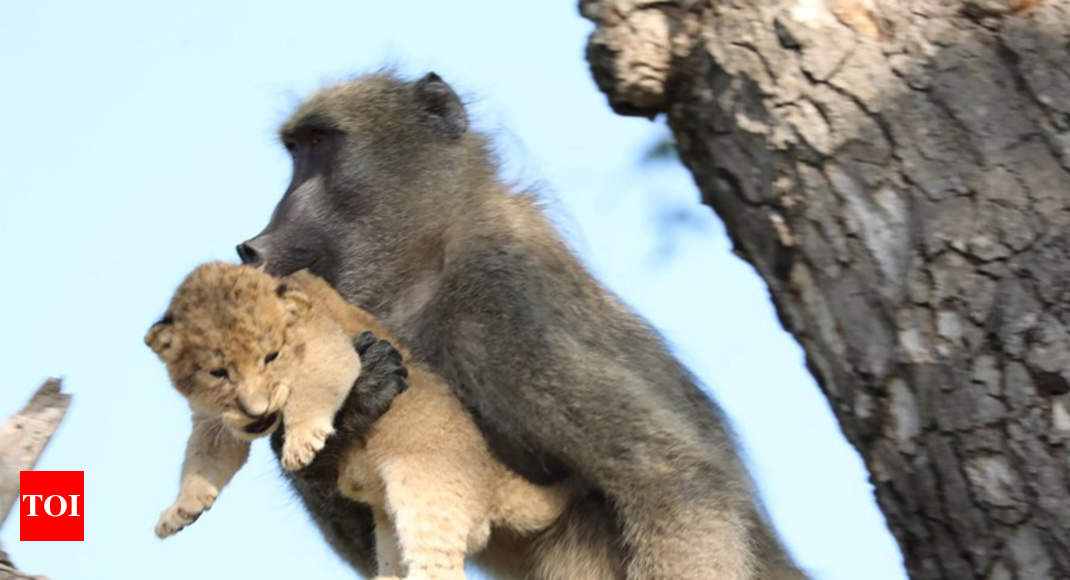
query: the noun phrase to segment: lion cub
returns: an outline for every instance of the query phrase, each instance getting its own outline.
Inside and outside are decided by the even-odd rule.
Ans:
[[[407,353],[368,313],[349,304],[323,280],[303,270],[280,281],[251,267],[211,262],[195,269],[179,287],[164,318],[150,329],[145,341],[167,365],[171,380],[193,409],[193,431],[188,441],[178,498],[161,516],[155,532],[162,538],[178,532],[211,506],[220,491],[247,459],[250,440],[270,434],[282,421],[285,435],[280,457],[283,468],[294,471],[308,465],[333,432],[332,421],[361,370],[360,360],[350,340],[366,330],[391,341],[407,359]],[[410,366],[409,388],[397,396],[363,441],[354,441],[344,453],[339,466],[338,491],[373,508],[379,578],[465,578],[464,557],[485,547],[493,525],[528,534],[548,527],[564,510],[571,494],[565,485],[542,488],[529,483],[495,460],[468,413],[444,383],[421,366]]]

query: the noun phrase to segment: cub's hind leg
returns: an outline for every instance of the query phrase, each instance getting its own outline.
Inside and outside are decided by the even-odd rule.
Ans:
[[[386,506],[393,521],[400,551],[402,569],[407,571],[405,578],[409,580],[462,580],[466,578],[464,569],[469,537],[475,525],[478,503],[470,493],[471,487],[464,474],[458,472],[456,467],[444,461],[429,460],[424,456],[415,457],[409,456],[390,461],[380,467],[386,494]]]
[[[495,523],[503,525],[521,534],[528,534],[541,531],[549,527],[560,517],[567,507],[574,493],[575,484],[567,481],[547,486],[536,485],[526,480],[521,476],[501,466],[496,484]]]
[[[397,536],[393,521],[380,509],[374,507],[373,512],[375,531],[375,544],[378,575],[376,579],[386,579],[400,577],[403,571]]]

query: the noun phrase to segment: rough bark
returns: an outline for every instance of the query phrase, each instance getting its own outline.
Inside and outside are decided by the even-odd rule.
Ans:
[[[5,521],[18,496],[20,472],[32,469],[65,415],[70,403],[70,395],[61,393],[61,380],[49,379],[37,390],[25,406],[0,426],[0,526]],[[17,570],[6,553],[0,548],[0,580],[15,579],[48,580],[43,577],[27,575]]]
[[[880,504],[913,578],[1070,579],[1070,165],[1070,8],[1067,0],[767,0],[763,2],[584,0],[580,11],[596,24],[587,49],[594,78],[617,112],[650,116],[666,113],[682,159],[693,174],[705,202],[723,218],[736,249],[767,282],[783,324],[798,340],[846,435],[865,459]]]

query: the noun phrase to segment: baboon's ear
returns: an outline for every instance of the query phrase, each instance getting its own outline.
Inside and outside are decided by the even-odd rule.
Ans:
[[[145,342],[163,361],[172,362],[181,355],[182,349],[181,339],[175,331],[173,316],[169,313],[151,327],[145,337]]]
[[[311,307],[311,299],[303,292],[295,287],[282,283],[276,289],[276,295],[282,299],[284,303],[287,316],[287,324],[293,324],[305,316]]]
[[[418,81],[415,86],[418,101],[429,118],[450,138],[458,138],[468,130],[468,118],[462,102],[453,89],[434,72],[430,72]]]

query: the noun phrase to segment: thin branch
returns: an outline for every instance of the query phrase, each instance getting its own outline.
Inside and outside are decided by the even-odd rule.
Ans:
[[[35,393],[24,407],[0,426],[0,526],[5,521],[18,496],[20,472],[34,467],[47,444],[65,416],[70,404],[71,395],[61,393],[61,379],[48,379]],[[0,548],[0,580],[13,579],[38,579],[43,577],[26,575],[15,568],[7,554]]]

